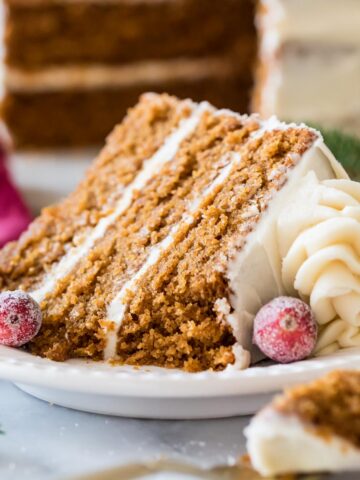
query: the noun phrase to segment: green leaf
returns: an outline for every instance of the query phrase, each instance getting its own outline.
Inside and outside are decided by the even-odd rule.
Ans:
[[[322,133],[325,142],[340,163],[341,163],[352,179],[356,180],[360,180],[360,139],[336,130],[330,130],[315,126]]]

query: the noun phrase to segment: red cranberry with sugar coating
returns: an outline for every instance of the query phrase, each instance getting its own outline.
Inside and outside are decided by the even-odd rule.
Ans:
[[[271,359],[280,363],[289,363],[307,358],[312,352],[316,344],[317,336],[317,326],[312,309],[300,299],[282,296],[274,299],[260,309],[254,320],[254,326],[253,341],[265,355]]]
[[[16,291],[7,291],[0,293],[0,344],[12,347],[19,347],[24,345],[36,336],[40,329],[42,321],[42,314],[39,305],[34,301],[30,295],[22,291],[18,290]]]

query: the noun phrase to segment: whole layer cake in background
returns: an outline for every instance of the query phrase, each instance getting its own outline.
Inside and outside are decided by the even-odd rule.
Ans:
[[[360,185],[349,180],[345,172],[325,145],[320,133],[303,125],[285,124],[275,119],[263,120],[256,115],[240,115],[228,110],[217,110],[207,102],[197,103],[165,95],[146,94],[111,134],[106,145],[80,185],[66,200],[44,210],[18,242],[9,244],[0,253],[0,290],[24,289],[40,304],[43,314],[43,324],[39,334],[28,346],[31,352],[56,360],[78,357],[109,360],[132,365],[156,365],[193,371],[209,369],[244,368],[256,359],[256,350],[252,344],[253,319],[261,306],[273,298],[293,289],[310,303],[315,312],[320,332],[316,353],[327,352],[359,343],[359,289],[357,237],[359,231]]]
[[[257,22],[260,37],[258,42],[255,26],[255,0],[4,0],[6,9],[5,50],[5,96],[2,109],[4,118],[18,146],[30,147],[87,145],[99,143],[144,91],[169,92],[178,96],[210,101],[217,107],[225,107],[244,112],[249,110],[251,91],[255,81],[256,86],[252,105],[264,118],[274,114],[285,121],[304,121],[343,129],[360,134],[360,3],[356,0],[262,0],[258,2]]]
[[[257,74],[256,90],[253,101],[253,109],[265,117],[274,114],[283,119],[295,121],[305,121],[324,127],[334,128],[360,135],[360,2],[356,0],[262,0],[257,21],[260,39],[259,44],[259,64]]]
[[[84,145],[100,143],[144,91],[168,91],[183,97],[191,97],[198,100],[207,99],[219,107],[232,107],[242,111],[247,109],[252,81],[252,70],[256,49],[256,34],[253,20],[254,8],[252,0],[224,0],[212,2],[204,0],[6,0],[6,66],[5,77],[6,93],[3,105],[3,116],[18,146]]]

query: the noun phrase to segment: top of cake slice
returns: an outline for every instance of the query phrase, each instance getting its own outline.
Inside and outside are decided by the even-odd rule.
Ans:
[[[253,465],[263,476],[284,473],[300,473],[320,471],[354,470],[360,468],[360,371],[335,371],[312,383],[290,389],[281,396],[275,398],[271,404],[254,417],[246,431],[249,451]]]
[[[281,260],[287,259],[286,281],[302,265],[292,259],[291,246],[306,228],[341,216],[346,205],[360,200],[345,173],[324,144],[320,134],[304,125],[287,125],[274,119],[263,121],[257,116],[241,116],[230,111],[216,109],[206,102],[198,104],[165,95],[145,94],[110,136],[105,147],[75,192],[58,204],[45,209],[18,242],[10,244],[0,253],[0,290],[24,289],[42,306],[43,324],[39,334],[27,347],[32,352],[58,361],[76,357],[112,360],[133,365],[156,365],[193,371],[209,369],[221,370],[227,367],[243,368],[249,365],[249,351],[256,358],[251,339],[253,317],[261,305],[285,291]],[[324,179],[345,178],[341,184],[324,184]],[[335,341],[326,330],[322,346]],[[303,211],[318,212],[315,216],[302,217]],[[328,315],[324,324],[331,324],[333,317]],[[284,207],[293,209],[290,219]],[[332,194],[322,196],[324,189]]]

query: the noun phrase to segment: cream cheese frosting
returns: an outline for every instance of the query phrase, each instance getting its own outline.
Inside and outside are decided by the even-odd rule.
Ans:
[[[227,275],[229,279],[232,293],[230,298],[231,306],[231,312],[226,317],[233,330],[234,335],[238,343],[251,353],[252,363],[261,357],[258,350],[252,344],[253,320],[260,307],[275,297],[289,293],[297,295],[291,280],[286,284],[291,287],[291,292],[288,291],[284,280],[283,259],[292,244],[301,231],[301,223],[307,223],[312,206],[305,210],[303,206],[304,200],[312,189],[315,181],[323,181],[329,179],[330,184],[342,185],[354,183],[349,181],[346,173],[325,145],[320,136],[312,147],[307,151],[294,169],[289,173],[286,184],[277,192],[273,193],[274,197],[270,202],[268,210],[262,217],[253,233],[249,235],[246,245],[233,256],[228,263]],[[269,128],[281,128],[273,119],[264,124]],[[325,340],[322,335],[319,340],[319,345]],[[289,211],[290,206],[294,206],[295,212]],[[291,224],[291,230],[287,224],[287,219]],[[253,214],[257,214],[255,207]]]
[[[316,431],[311,425],[306,425],[295,415],[288,415],[282,414],[270,406],[255,416],[245,430],[245,435],[247,439],[247,448],[254,468],[264,476],[281,474],[290,472],[305,473],[327,471],[348,471],[360,469],[360,450],[345,440],[335,435],[330,438],[321,436]]]
[[[320,335],[316,353],[328,353],[342,347],[360,346],[360,184],[346,179],[320,181],[314,172],[310,172],[305,179],[296,199],[289,203],[278,219],[278,235],[281,255],[283,259],[282,270],[282,277],[285,289],[290,295],[299,295],[311,305],[320,328]]]

